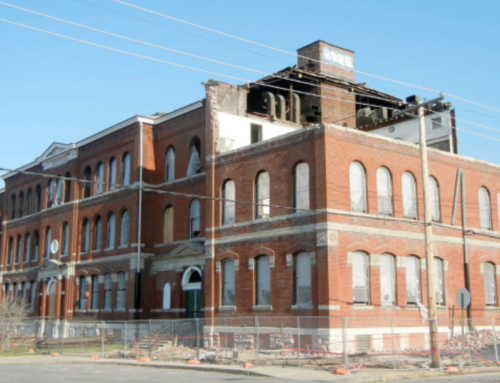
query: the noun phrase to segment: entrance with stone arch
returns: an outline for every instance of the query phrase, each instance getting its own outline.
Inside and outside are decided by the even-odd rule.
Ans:
[[[196,266],[192,266],[185,270],[182,279],[182,287],[183,291],[186,291],[186,318],[197,318],[202,316],[201,305],[201,293],[202,277],[202,273],[200,268]]]
[[[57,314],[57,298],[58,300],[57,291],[57,286],[58,282],[57,279],[53,278],[48,282],[46,290],[47,300],[47,317],[51,318],[55,318]]]

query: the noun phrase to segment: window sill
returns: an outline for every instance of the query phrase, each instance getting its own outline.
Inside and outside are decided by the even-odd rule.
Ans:
[[[352,306],[352,310],[366,311],[373,310],[374,308],[374,306],[366,304],[353,304]]]
[[[118,249],[125,249],[129,247],[128,243],[127,245],[121,245],[116,248]]]
[[[114,250],[114,248],[108,248],[104,249],[105,252],[109,252]]]
[[[73,312],[78,313],[86,313],[86,310],[84,309],[77,309]]]
[[[80,256],[88,255],[88,252],[82,252],[81,251]]]
[[[314,305],[310,304],[312,305],[302,304],[303,305],[298,304],[300,305],[293,305],[291,306],[291,310],[312,310],[314,309]]]
[[[485,310],[500,310],[500,307],[496,306],[485,306]]]
[[[90,253],[94,254],[98,253],[102,251],[101,249],[96,249],[98,250],[92,250],[92,252]]]
[[[235,312],[236,310],[236,306],[219,306],[219,312]]]
[[[448,307],[446,306],[440,305],[438,305],[436,306],[437,310],[448,310]]]
[[[100,311],[97,309],[90,309],[86,311],[89,313],[97,313]]]
[[[401,309],[400,306],[392,305],[381,305],[380,308],[381,311],[399,311]]]
[[[125,313],[126,311],[126,309],[122,308],[118,309],[118,308],[114,310],[114,312],[121,313]]]
[[[112,309],[101,309],[100,312],[103,313],[111,313],[112,311]]]
[[[252,309],[254,311],[265,312],[272,311],[272,305],[255,305],[257,306],[253,306]]]

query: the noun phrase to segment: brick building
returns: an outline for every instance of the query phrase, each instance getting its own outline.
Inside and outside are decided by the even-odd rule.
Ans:
[[[31,163],[3,176],[6,186],[0,193],[0,279],[3,297],[23,299],[31,315],[67,320],[251,316],[343,316],[366,318],[420,318],[418,303],[426,304],[426,278],[421,177],[419,149],[411,137],[397,140],[377,133],[386,126],[408,130],[413,117],[392,118],[392,111],[407,107],[407,102],[354,82],[354,53],[319,41],[299,50],[298,66],[287,68],[254,84],[235,86],[210,80],[205,85],[207,98],[170,113],[133,117],[74,144],[55,143]],[[438,104],[428,112],[430,132],[439,128],[433,118],[438,116],[447,133],[436,138],[436,148],[429,150],[438,310],[439,317],[450,317],[456,291],[465,284],[460,198],[455,223],[451,224],[457,169],[462,169],[466,182],[465,194],[471,278],[472,308],[475,318],[497,317],[500,273],[500,166],[458,155],[451,104]]]

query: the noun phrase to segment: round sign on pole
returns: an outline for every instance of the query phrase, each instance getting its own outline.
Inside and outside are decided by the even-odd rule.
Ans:
[[[59,242],[57,240],[53,240],[50,246],[51,254],[55,255],[57,252],[59,248]]]
[[[465,288],[460,288],[457,293],[456,296],[456,300],[459,307],[463,309],[467,308],[470,304],[471,300],[471,297],[469,291]]]

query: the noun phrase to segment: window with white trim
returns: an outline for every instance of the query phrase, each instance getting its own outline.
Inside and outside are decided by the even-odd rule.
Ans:
[[[440,208],[439,187],[437,181],[433,176],[429,176],[429,182],[431,210],[431,217],[433,222],[440,222],[441,220],[440,212]]]
[[[171,182],[175,180],[175,153],[173,147],[170,146],[167,150],[165,157],[165,181],[167,182]]]
[[[130,183],[130,174],[131,158],[129,153],[128,152],[123,155],[122,160],[122,185],[127,187]]]
[[[104,274],[104,309],[109,310],[112,308],[112,277],[110,273],[105,273],[107,274]]]
[[[312,305],[312,275],[311,258],[311,254],[303,252],[297,254],[294,258],[294,304],[299,306],[303,306]]]
[[[91,309],[96,310],[98,309],[98,304],[99,286],[98,275],[92,275],[91,280]]]
[[[349,170],[350,192],[351,210],[354,211],[367,213],[366,180],[366,175],[365,170],[362,164],[357,161],[351,163]]]
[[[167,310],[171,308],[171,288],[170,283],[166,282],[163,288],[163,297],[162,308],[163,310]]]
[[[256,176],[255,183],[255,201],[257,205],[255,207],[255,219],[266,218],[270,217],[270,178],[268,172],[262,171]]]
[[[480,223],[480,228],[488,230],[492,229],[491,220],[491,211],[490,196],[488,191],[485,187],[481,187],[478,192],[479,207]]]
[[[392,178],[389,170],[385,167],[379,167],[376,172],[377,192],[377,196],[378,214],[384,215],[393,216],[393,200],[392,185]]]
[[[115,246],[115,217],[114,213],[110,213],[108,217],[107,232],[107,239],[106,248],[109,249],[113,249]]]
[[[49,208],[53,205],[54,191],[54,182],[51,178],[48,182],[47,191],[47,208]]]
[[[128,246],[129,240],[129,214],[128,210],[124,210],[122,213],[121,219],[120,236],[120,246]]]
[[[352,272],[353,294],[353,303],[358,304],[369,304],[370,300],[370,289],[369,266],[369,257],[365,252],[357,251],[352,254]]]
[[[235,223],[235,198],[236,200],[235,191],[235,184],[233,180],[226,180],[223,185],[222,194],[223,201],[222,206],[223,207],[222,212],[222,225],[230,225]]]
[[[442,259],[438,258],[434,258],[435,288],[436,305],[445,305],[445,300],[444,277],[444,263]]]
[[[380,257],[380,282],[381,304],[384,305],[396,305],[396,280],[395,257],[390,254],[381,254]]]
[[[403,217],[410,218],[417,219],[417,203],[416,182],[415,178],[411,172],[405,172],[402,176],[402,189],[403,211]]]
[[[232,259],[227,259],[222,262],[222,306],[235,306],[235,261]]]
[[[63,225],[62,236],[62,242],[61,251],[61,255],[65,256],[69,255],[69,225],[66,221]]]
[[[116,159],[113,157],[109,160],[109,164],[108,183],[109,183],[108,190],[111,191],[116,189],[116,185],[117,167]]]
[[[18,264],[21,262],[22,243],[22,238],[20,234],[17,236],[16,251],[15,263]]]
[[[24,248],[24,263],[28,263],[30,259],[31,245],[31,237],[29,233],[27,233],[25,237]]]
[[[50,258],[51,250],[51,240],[52,242],[51,235],[51,226],[47,227],[45,237],[45,247],[44,258],[46,259]]]
[[[81,252],[84,253],[88,252],[89,248],[90,227],[90,225],[89,221],[86,217],[83,221],[82,227],[81,244]]]
[[[60,177],[56,180],[55,197],[54,205],[57,206],[61,205],[63,200],[62,199],[63,195],[62,194],[63,185],[63,181]]]
[[[256,306],[267,305],[271,305],[271,284],[270,261],[269,256],[262,255],[256,258],[255,278],[256,284]]]
[[[79,304],[78,306],[80,310],[85,310],[86,306],[86,281],[85,276],[80,276],[79,279]]]
[[[199,237],[200,233],[200,204],[199,200],[196,199],[191,202],[190,209],[190,230],[189,234],[190,234],[189,238],[194,238]]]
[[[406,290],[407,304],[416,304],[421,302],[420,293],[421,289],[420,276],[420,259],[415,256],[407,256],[406,259],[405,269],[406,273]]]
[[[309,165],[305,162],[301,162],[295,166],[293,173],[294,190],[293,193],[293,205],[295,209],[300,210],[309,210],[310,206],[310,190],[309,169]]]
[[[98,251],[102,249],[102,220],[100,216],[97,216],[94,222],[94,230],[93,247],[93,251]]]
[[[497,306],[496,287],[496,281],[495,264],[488,262],[484,264],[484,272],[483,274],[484,280],[485,302],[486,306]]]
[[[96,194],[100,194],[103,193],[104,189],[104,184],[103,186],[104,180],[104,166],[102,162],[99,162],[97,166],[96,173]]]
[[[117,309],[125,309],[126,305],[126,276],[124,272],[120,272],[117,276],[118,281],[117,282]]]

